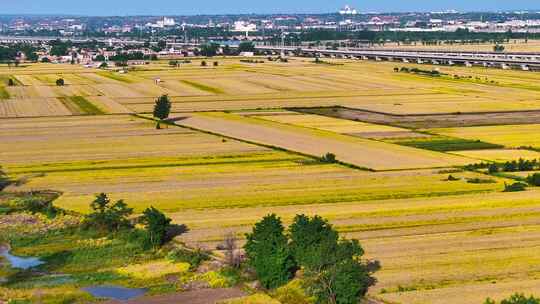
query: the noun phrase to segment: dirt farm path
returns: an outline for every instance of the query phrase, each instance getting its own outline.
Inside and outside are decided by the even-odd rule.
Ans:
[[[240,288],[229,288],[227,289],[204,289],[166,295],[154,296],[147,296],[131,300],[123,301],[115,301],[113,300],[105,302],[105,304],[214,304],[220,301],[241,297],[246,295]]]

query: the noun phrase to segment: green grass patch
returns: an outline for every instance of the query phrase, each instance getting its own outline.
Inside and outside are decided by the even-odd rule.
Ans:
[[[503,148],[503,146],[495,144],[488,143],[478,140],[472,140],[456,138],[435,137],[435,138],[416,139],[412,140],[399,141],[395,142],[396,144],[439,152],[458,151],[474,150],[495,149]]]
[[[216,94],[223,94],[226,93],[222,90],[218,88],[212,87],[196,82],[195,82],[188,80],[181,80],[181,82],[185,84],[195,88],[209,93]]]
[[[95,115],[101,115],[106,113],[100,109],[85,98],[81,96],[72,96],[70,97],[63,97],[58,99],[74,114]]]

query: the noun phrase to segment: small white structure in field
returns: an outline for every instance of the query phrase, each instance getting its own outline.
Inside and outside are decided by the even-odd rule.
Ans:
[[[241,51],[240,56],[247,57],[252,57],[254,56],[254,52],[242,52]]]
[[[161,83],[161,79],[158,77],[157,76],[154,80],[156,85]]]

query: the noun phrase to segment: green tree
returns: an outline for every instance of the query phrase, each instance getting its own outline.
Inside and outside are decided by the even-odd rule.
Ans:
[[[171,103],[169,99],[168,95],[162,95],[156,99],[154,107],[153,116],[158,119],[163,120],[169,117],[171,108]],[[159,121],[158,123],[158,129],[159,127]]]
[[[238,51],[239,53],[246,52],[255,52],[255,46],[252,42],[248,41],[243,41],[245,42],[241,42],[238,47]]]
[[[165,49],[167,45],[167,42],[164,40],[159,40],[157,44],[157,47],[161,50]]]
[[[208,43],[200,46],[200,54],[203,56],[208,57],[212,57],[216,55],[219,48],[219,45],[215,43]]]
[[[339,240],[339,234],[327,221],[318,216],[311,218],[304,215],[298,215],[290,227],[291,248],[294,258],[304,270],[308,291],[317,297],[317,303],[346,304],[356,304],[366,293],[368,289],[375,281],[371,276],[371,271],[368,266],[361,261],[364,251],[357,240]]]
[[[536,186],[540,186],[540,173],[535,173],[533,174],[528,176],[527,178],[527,182],[531,185]]]
[[[56,80],[56,85],[59,86],[64,86],[65,84],[65,83],[64,79],[60,78]]]
[[[148,235],[150,243],[154,248],[159,247],[166,243],[167,239],[167,232],[171,224],[171,219],[167,217],[164,213],[153,207],[150,207],[145,210],[140,220],[144,225]]]
[[[87,227],[94,228],[101,231],[117,231],[124,228],[132,227],[128,217],[133,214],[133,209],[129,208],[122,199],[113,204],[105,193],[102,193],[97,196],[90,206],[93,211],[85,217],[85,226]]]
[[[274,213],[263,218],[260,222],[256,223],[251,233],[246,234],[247,241],[244,247],[246,254],[248,264],[254,269],[262,285],[266,288],[275,288],[285,284],[293,277],[297,268],[290,251],[288,247],[288,242],[287,238],[284,234],[284,228],[280,219]]]

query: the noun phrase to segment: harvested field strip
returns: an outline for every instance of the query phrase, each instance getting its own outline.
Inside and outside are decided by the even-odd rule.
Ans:
[[[85,98],[81,96],[74,96],[70,97],[62,97],[58,99],[74,114],[97,115],[101,115],[106,113],[100,109],[90,102]]]
[[[430,129],[429,131],[434,133],[473,140],[478,140],[487,141],[513,148],[524,146],[540,147],[540,124],[530,124],[526,125],[513,125],[493,126],[471,127],[456,128],[434,129]]]
[[[0,85],[0,99],[8,99],[10,98],[10,94],[9,93],[3,85]]]
[[[218,154],[235,154],[258,151],[267,151],[267,149],[230,140],[224,140],[220,137],[212,136],[177,127],[172,127],[160,130],[155,130],[155,123],[125,115],[108,115],[102,116],[59,118],[43,118],[28,120],[6,119],[0,121],[0,128],[6,131],[0,134],[0,162],[4,165],[19,163],[55,163],[81,160],[90,161],[154,157],[175,157],[206,156]],[[35,154],[31,151],[42,151]]]
[[[208,86],[204,84],[198,82],[187,80],[181,80],[181,82],[192,87],[200,90],[206,92],[214,94],[224,94],[224,91],[218,88]]]
[[[498,191],[503,188],[502,179],[496,184],[469,184],[465,180],[449,183],[444,180],[446,175],[433,173],[429,171],[401,173],[375,173],[358,171],[336,165],[322,164],[303,158],[296,158],[282,152],[272,152],[276,155],[252,156],[248,153],[228,160],[209,162],[199,159],[174,162],[170,160],[158,158],[148,159],[147,164],[138,164],[136,160],[116,160],[103,165],[82,164],[75,168],[63,168],[61,164],[48,164],[34,169],[29,166],[6,166],[6,170],[15,177],[26,178],[26,182],[10,189],[18,191],[26,189],[40,189],[53,186],[65,193],[58,202],[61,206],[74,210],[87,211],[89,201],[94,193],[104,191],[115,197],[122,197],[139,212],[152,204],[159,204],[160,208],[169,212],[190,209],[237,208],[317,204],[335,204],[386,199],[455,195]],[[479,177],[480,175],[473,173],[462,173],[460,177]],[[53,170],[47,170],[48,165],[53,166]]]
[[[322,131],[265,121],[259,119],[242,117],[237,115],[220,113],[207,113],[205,114],[193,114],[177,122],[179,124],[240,139],[316,156],[321,156],[329,152],[334,153],[340,161],[360,167],[382,170],[443,167],[463,165],[472,162],[466,158],[458,158],[445,154],[411,148],[353,137],[330,132]]]
[[[126,83],[133,83],[136,81],[132,77],[124,74],[124,75],[116,73],[103,71],[96,72],[96,74],[100,76],[101,76],[118,81]]]
[[[300,156],[288,155],[284,155],[272,152],[266,153],[252,153],[245,155],[219,155],[197,159],[192,157],[185,158],[136,159],[126,159],[121,162],[115,161],[76,162],[64,163],[49,163],[40,165],[20,166],[9,166],[9,170],[11,174],[51,173],[90,171],[113,170],[140,169],[153,168],[182,167],[205,166],[259,163],[300,162],[304,165],[309,165],[308,161]]]
[[[268,115],[270,116],[259,115],[255,116],[258,118],[282,123],[311,128],[343,134],[356,133],[360,134],[362,133],[385,132],[407,132],[410,130],[399,128],[386,126],[347,120],[317,115],[304,114],[290,115],[296,113],[292,112],[283,112],[283,115]]]
[[[506,149],[497,149],[493,150],[488,150],[466,151],[454,151],[450,153],[463,156],[474,158],[485,161],[498,162],[503,162],[517,160],[521,158],[531,160],[536,159],[540,159],[540,152],[532,151],[528,150]]]

